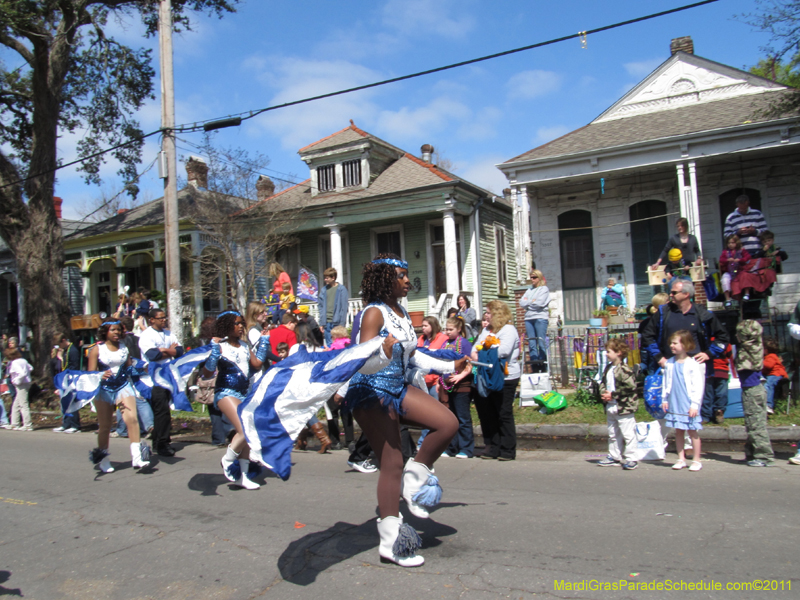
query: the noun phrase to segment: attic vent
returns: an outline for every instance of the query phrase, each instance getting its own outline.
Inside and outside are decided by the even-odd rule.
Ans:
[[[343,162],[343,167],[344,187],[352,187],[361,185],[361,160],[355,160]]]
[[[324,192],[334,190],[336,186],[335,177],[335,165],[326,165],[317,168],[317,179],[318,189],[320,192]]]

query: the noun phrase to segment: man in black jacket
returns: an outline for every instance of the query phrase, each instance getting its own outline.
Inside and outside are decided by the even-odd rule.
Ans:
[[[58,348],[58,352],[61,356],[61,360],[58,368],[54,368],[54,371],[61,370],[80,371],[81,367],[80,352],[79,348],[69,341],[66,335],[59,333],[54,336],[54,345]],[[63,414],[62,425],[54,429],[53,432],[76,433],[80,431],[80,420],[79,411]]]
[[[709,387],[709,378],[713,377],[713,359],[722,357],[729,342],[728,332],[712,312],[694,303],[694,283],[685,279],[678,279],[673,282],[669,303],[658,308],[659,312],[653,315],[642,332],[642,347],[653,355],[660,366],[664,367],[673,354],[670,349],[670,338],[676,331],[687,330],[692,334],[697,348],[689,354],[698,362],[706,365],[706,392]]]

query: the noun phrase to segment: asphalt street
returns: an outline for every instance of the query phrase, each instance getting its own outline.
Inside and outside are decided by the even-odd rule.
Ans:
[[[375,475],[350,471],[343,451],[325,455],[296,452],[292,478],[284,483],[270,474],[260,476],[265,485],[255,492],[232,488],[220,472],[221,449],[205,444],[178,445],[178,456],[161,459],[145,472],[131,470],[127,440],[112,439],[112,460],[118,471],[101,476],[86,459],[96,440],[93,434],[64,435],[40,430],[32,432],[0,431],[0,594],[42,600],[65,599],[364,599],[625,598],[796,598],[800,589],[800,520],[798,516],[800,468],[786,463],[786,453],[774,468],[749,468],[740,464],[741,453],[708,452],[702,472],[672,471],[674,455],[631,471],[594,465],[604,454],[595,450],[521,452],[516,462],[443,459],[435,465],[444,489],[443,502],[428,521],[406,517],[423,537],[425,565],[415,570],[380,564],[377,549]],[[722,591],[632,591],[631,584],[686,588],[699,582],[722,585]],[[725,586],[765,581],[771,591],[726,591]],[[615,584],[622,590],[581,590]]]

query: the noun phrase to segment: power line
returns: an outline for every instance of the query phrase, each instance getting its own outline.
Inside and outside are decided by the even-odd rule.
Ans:
[[[217,118],[176,126],[172,131],[176,133],[187,133],[205,131],[238,124],[266,112],[359,91],[419,77],[481,62],[578,38],[585,39],[588,35],[602,32],[688,10],[719,1],[717,0],[705,0],[695,3],[589,30],[481,57],[394,78],[289,102],[260,109],[241,112],[221,119]],[[164,130],[159,129],[145,135],[132,138],[128,141],[79,159],[1,186],[0,189],[25,182],[29,180],[85,161],[145,139]],[[217,127],[208,127],[215,123]]]

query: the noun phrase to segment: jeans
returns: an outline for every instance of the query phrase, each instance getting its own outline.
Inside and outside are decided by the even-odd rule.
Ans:
[[[711,377],[706,379],[704,395],[703,401],[701,407],[701,416],[703,420],[710,421],[714,415],[716,410],[721,410],[724,412],[727,406],[728,386],[728,378],[719,378]]]
[[[208,410],[211,422],[212,430],[211,436],[212,444],[219,446],[225,445],[228,433],[233,429],[233,426],[225,415],[217,408],[212,405],[208,405]]]
[[[146,399],[136,396],[136,406],[138,418],[140,426],[140,433],[144,435],[153,428],[154,422],[153,411]],[[121,415],[121,411],[117,408],[117,432],[120,437],[128,437],[128,432],[127,427]]]
[[[472,459],[474,452],[474,435],[470,409],[471,399],[470,391],[464,392],[449,393],[449,403],[450,409],[458,419],[459,427],[447,450],[448,454],[455,456],[456,454],[463,453]]]
[[[0,425],[8,425],[9,423],[8,415],[7,414],[4,401],[0,397]]]
[[[774,409],[775,404],[774,399],[776,388],[779,383],[784,377],[772,375],[766,377],[766,381],[764,385],[766,391],[767,397],[767,403],[770,409]]]
[[[529,360],[547,361],[547,337],[548,319],[525,320],[526,335],[528,339],[529,351]]]

